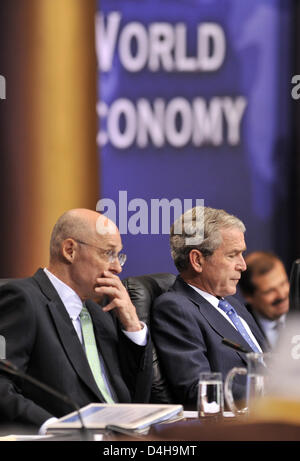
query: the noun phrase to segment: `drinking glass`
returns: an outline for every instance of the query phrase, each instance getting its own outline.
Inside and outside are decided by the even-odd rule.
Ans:
[[[198,387],[198,403],[197,405],[199,418],[214,419],[221,419],[223,415],[224,405],[223,389],[222,374],[218,372],[201,372],[200,375]]]

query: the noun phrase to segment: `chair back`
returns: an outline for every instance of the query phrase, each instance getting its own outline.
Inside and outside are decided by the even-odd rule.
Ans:
[[[170,288],[175,281],[176,277],[174,274],[168,273],[154,273],[156,274],[151,274],[133,277],[128,277],[122,281],[128,292],[132,302],[135,306],[140,320],[146,323],[150,330],[151,309],[155,299]],[[174,403],[163,372],[161,369],[157,355],[155,345],[153,345],[153,377],[150,403]]]
[[[289,311],[292,312],[300,312],[300,259],[296,259],[293,263],[290,275],[290,291],[289,295],[290,301],[290,306]]]
[[[0,278],[0,286],[5,285],[5,284],[14,280],[16,279],[6,278]]]

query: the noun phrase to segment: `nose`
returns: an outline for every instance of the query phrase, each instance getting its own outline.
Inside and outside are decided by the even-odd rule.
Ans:
[[[246,270],[247,266],[243,256],[241,253],[237,266],[238,266],[238,270],[242,271],[242,272]]]
[[[280,299],[284,299],[288,296],[289,292],[289,284],[287,283],[282,286],[277,288],[277,294]]]
[[[110,263],[110,271],[114,272],[113,273],[118,275],[119,274],[122,272],[122,266],[121,266],[118,258],[115,258],[113,262]]]

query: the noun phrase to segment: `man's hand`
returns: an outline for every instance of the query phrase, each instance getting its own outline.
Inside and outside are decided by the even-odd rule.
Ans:
[[[102,309],[105,313],[115,308],[118,317],[125,331],[133,332],[141,330],[142,326],[138,318],[135,307],[132,303],[126,289],[122,283],[119,277],[109,271],[105,271],[102,278],[97,278],[97,286],[95,290],[98,295],[107,295],[111,302]]]

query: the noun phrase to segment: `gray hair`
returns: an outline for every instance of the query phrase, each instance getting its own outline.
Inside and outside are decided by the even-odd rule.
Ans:
[[[221,229],[236,228],[244,233],[246,229],[242,221],[236,217],[227,213],[226,211],[219,209],[215,209],[207,207],[194,207],[183,214],[175,221],[171,228],[170,235],[171,254],[175,265],[179,272],[181,272],[189,267],[189,253],[194,248],[198,249],[202,253],[204,257],[210,256],[222,243]],[[191,237],[196,235],[203,237],[194,245],[189,244]],[[203,219],[198,219],[199,217]]]
[[[85,240],[86,237],[92,235],[92,231],[91,227],[87,221],[80,216],[73,210],[69,210],[59,217],[52,231],[50,242],[50,261],[60,260],[61,256],[61,244],[65,239],[70,238],[81,240]]]

